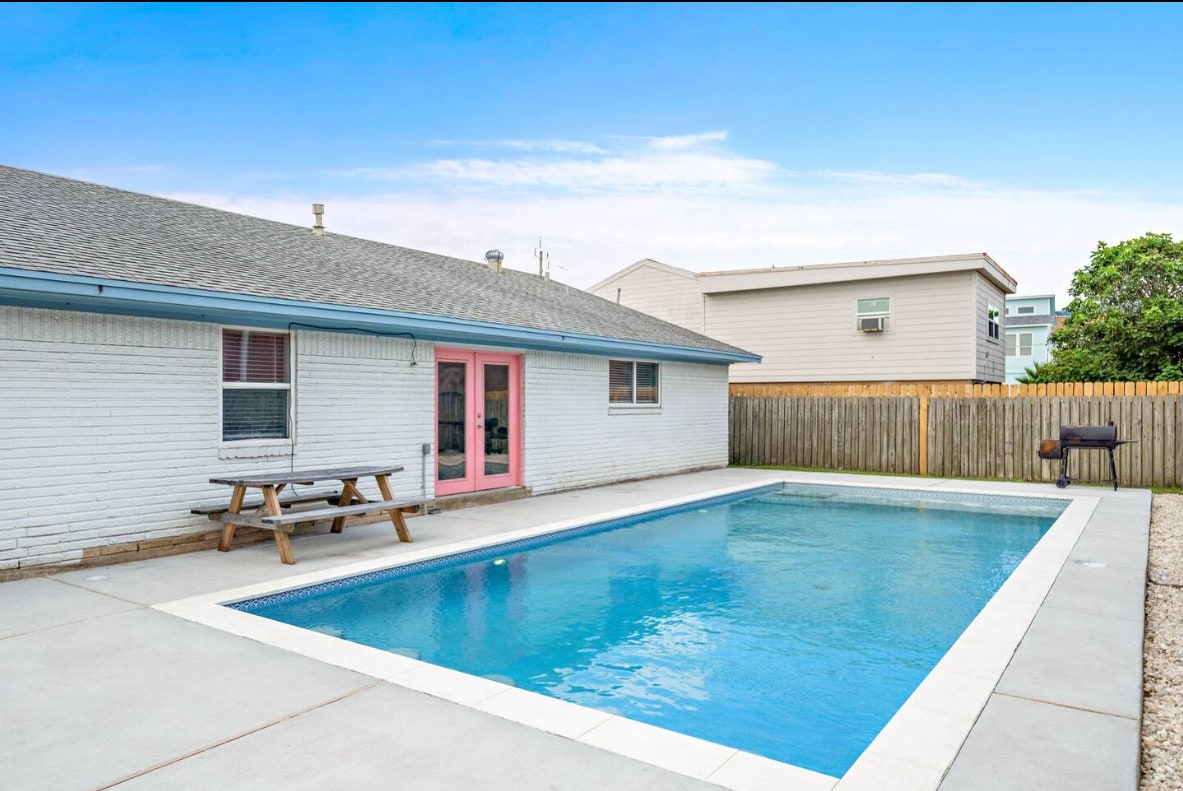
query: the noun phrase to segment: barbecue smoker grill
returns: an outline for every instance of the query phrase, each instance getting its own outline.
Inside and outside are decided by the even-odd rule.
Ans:
[[[1136,442],[1136,440],[1117,440],[1117,428],[1111,421],[1107,426],[1089,426],[1069,427],[1061,426],[1059,441],[1043,439],[1038,452],[1040,459],[1060,459],[1060,475],[1056,482],[1057,488],[1066,488],[1072,481],[1092,483],[1112,483],[1115,491],[1118,487],[1117,472],[1114,456],[1114,449],[1120,445]],[[1086,481],[1069,477],[1069,455],[1072,449],[1081,450],[1107,450],[1109,457],[1110,479]]]

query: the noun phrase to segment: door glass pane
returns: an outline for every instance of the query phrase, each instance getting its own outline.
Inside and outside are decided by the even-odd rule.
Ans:
[[[484,378],[484,475],[508,474],[510,470],[510,451],[512,432],[517,429],[511,422],[509,403],[509,366],[505,364],[484,364],[483,368]]]
[[[466,395],[465,391],[466,363],[440,362],[437,366],[437,446],[438,452],[437,481],[466,478]]]

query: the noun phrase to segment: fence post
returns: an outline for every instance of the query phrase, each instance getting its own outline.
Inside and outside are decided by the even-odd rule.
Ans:
[[[919,475],[923,476],[928,474],[928,394],[922,394],[919,399],[919,435],[918,439],[919,459]]]

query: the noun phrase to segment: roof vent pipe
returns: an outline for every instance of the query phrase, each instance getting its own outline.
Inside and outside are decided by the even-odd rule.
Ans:
[[[486,252],[485,258],[491,270],[495,273],[501,273],[501,267],[504,256],[500,250],[494,249]]]
[[[314,222],[313,231],[317,236],[325,236],[325,230],[323,222],[324,207],[323,204],[315,203],[312,206],[314,217]]]

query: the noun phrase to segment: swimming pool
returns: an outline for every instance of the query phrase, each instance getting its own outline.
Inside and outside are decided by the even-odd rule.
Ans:
[[[503,545],[240,602],[235,608],[533,690],[834,776],[841,776],[1064,509],[1067,501],[900,490],[785,484]]]

